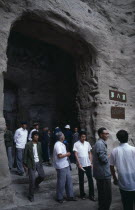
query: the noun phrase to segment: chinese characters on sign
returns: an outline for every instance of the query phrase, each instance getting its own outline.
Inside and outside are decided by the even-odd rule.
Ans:
[[[125,108],[121,107],[111,107],[111,118],[118,119],[125,119]]]
[[[109,96],[110,100],[112,100],[122,102],[127,102],[127,100],[126,93],[116,91],[112,90],[109,90]],[[111,118],[116,119],[125,119],[125,108],[123,107],[118,107],[114,106],[116,107],[111,107]]]
[[[124,93],[112,90],[109,90],[109,96],[110,100],[112,100],[122,102],[126,102],[127,101],[126,94],[127,93]]]

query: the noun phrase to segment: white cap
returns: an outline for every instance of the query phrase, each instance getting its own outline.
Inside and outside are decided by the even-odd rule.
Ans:
[[[65,128],[70,129],[70,125],[66,125]]]

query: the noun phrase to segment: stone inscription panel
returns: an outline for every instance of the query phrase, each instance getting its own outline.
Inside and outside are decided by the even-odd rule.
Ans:
[[[112,90],[109,90],[109,96],[110,100],[118,101],[123,102],[127,102],[127,100],[126,93],[116,91]]]
[[[125,108],[121,107],[111,107],[111,118],[116,119],[125,119]]]

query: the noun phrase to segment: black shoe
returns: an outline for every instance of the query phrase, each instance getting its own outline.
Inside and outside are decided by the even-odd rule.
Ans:
[[[80,196],[82,200],[86,200],[86,193],[85,193],[81,196]]]
[[[34,202],[34,197],[32,196],[28,196],[28,198],[30,202]]]
[[[17,173],[19,172],[15,173],[20,176],[23,176],[25,174],[23,173]]]
[[[62,204],[63,202],[64,204],[64,200],[63,199],[61,200],[57,200],[58,202]]]
[[[75,197],[69,197],[68,196],[67,201],[77,201],[77,198]]]
[[[95,202],[96,200],[94,196],[89,196],[89,198],[90,200]]]
[[[82,200],[86,200],[86,197],[84,196],[81,197]]]

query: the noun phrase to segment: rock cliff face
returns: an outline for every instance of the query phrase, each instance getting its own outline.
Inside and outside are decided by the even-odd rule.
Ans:
[[[3,115],[4,91],[5,95],[4,114],[5,118],[14,124],[22,118],[27,116],[30,121],[37,117],[41,118],[40,110],[48,120],[42,120],[45,124],[50,118],[49,125],[52,125],[52,116],[64,121],[65,112],[69,118],[69,122],[76,118],[82,128],[86,128],[90,141],[93,142],[97,136],[96,132],[98,128],[102,126],[107,127],[110,133],[110,139],[108,143],[110,149],[116,145],[115,134],[121,128],[129,131],[130,135],[130,140],[134,139],[135,115],[135,89],[134,79],[135,73],[134,69],[135,63],[135,0],[122,1],[120,0],[103,0],[99,1],[81,0],[64,0],[47,1],[39,0],[0,0],[0,93],[0,169],[0,189],[8,190],[10,182],[6,154],[4,147],[3,136],[5,121]],[[127,101],[126,103],[109,100],[109,90],[116,90],[127,94]],[[111,106],[116,106],[125,108],[125,119],[111,119]],[[69,102],[65,109],[63,105],[59,108],[63,110],[62,115],[58,108],[60,103],[56,104],[56,96],[59,103],[60,98],[56,90],[57,88],[60,92],[65,105]],[[48,66],[48,61],[53,57],[53,61]],[[57,67],[58,71],[54,71],[53,63]],[[62,82],[63,91],[61,86],[56,84]],[[65,110],[70,110],[70,116]],[[31,40],[27,46],[27,39]],[[0,203],[4,202],[4,198],[2,198]],[[43,83],[43,77],[47,78]],[[51,66],[53,70],[51,73],[47,71],[51,71]],[[40,100],[36,101],[39,95]],[[23,43],[28,48],[24,48]],[[61,80],[64,76],[64,82]],[[5,89],[3,90],[5,80]],[[22,37],[23,41],[19,41]],[[36,53],[33,49],[37,49]],[[36,86],[40,85],[40,89]],[[53,103],[53,107],[49,106]],[[31,100],[35,101],[32,104]],[[38,51],[40,52],[38,58]],[[55,84],[56,88],[52,85]]]

